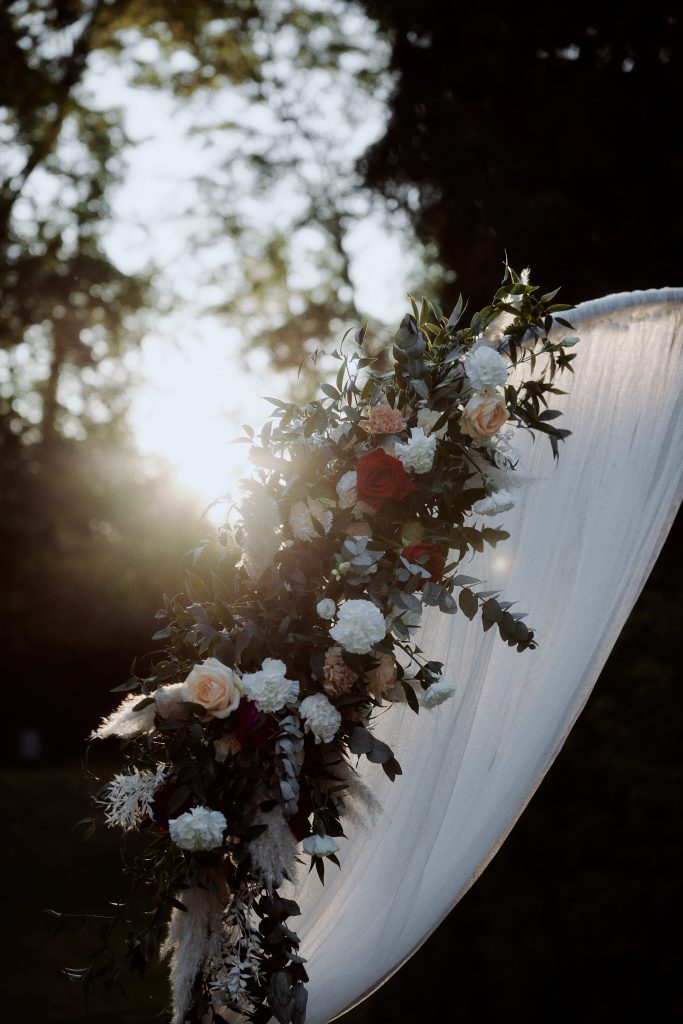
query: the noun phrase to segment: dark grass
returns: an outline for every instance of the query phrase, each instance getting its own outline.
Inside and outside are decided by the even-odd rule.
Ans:
[[[3,970],[2,1000],[4,1020],[56,1024],[86,1021],[146,1024],[154,1019],[165,1020],[164,1008],[167,998],[165,968],[155,966],[142,984],[135,979],[127,986],[128,997],[117,991],[95,993],[86,1007],[80,986],[72,983],[61,972],[62,967],[79,967],[87,964],[87,954],[97,936],[68,931],[55,937],[54,919],[46,914],[45,909],[81,913],[108,913],[107,899],[125,896],[127,883],[121,878],[117,833],[101,828],[86,844],[73,837],[72,824],[90,813],[88,790],[80,767],[5,771],[1,773],[0,811],[4,827],[2,844],[3,924],[0,954]]]

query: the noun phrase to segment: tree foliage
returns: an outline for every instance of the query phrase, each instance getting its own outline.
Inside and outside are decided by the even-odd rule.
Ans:
[[[386,132],[360,162],[365,182],[407,213],[424,244],[432,245],[446,275],[445,305],[461,291],[477,305],[500,264],[505,250],[514,266],[541,265],[548,278],[562,280],[565,294],[578,301],[621,290],[677,284],[683,231],[680,199],[681,147],[675,124],[683,81],[683,40],[680,13],[672,2],[552,5],[452,4],[445,0],[427,0],[419,5],[403,0],[363,0],[363,6],[392,39],[391,68],[395,82]]]

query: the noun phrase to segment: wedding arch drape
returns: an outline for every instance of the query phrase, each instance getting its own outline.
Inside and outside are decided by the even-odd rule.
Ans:
[[[426,617],[420,643],[429,656],[445,662],[444,674],[459,684],[455,699],[417,717],[403,705],[394,706],[377,721],[376,733],[391,744],[405,772],[392,785],[379,768],[363,760],[359,768],[382,805],[367,826],[350,825],[340,851],[342,872],[329,868],[324,889],[312,874],[296,888],[303,915],[296,922],[310,974],[309,1024],[328,1022],[376,989],[422,944],[493,857],[546,773],[584,704],[661,548],[682,496],[683,435],[683,288],[614,295],[579,307],[570,316],[580,336],[575,377],[559,382],[571,392],[558,403],[565,413],[559,424],[573,431],[556,465],[545,438],[523,448],[526,485],[515,492],[516,508],[504,517],[512,538],[487,556],[479,556],[462,571],[486,581],[486,590],[501,589],[506,600],[520,599],[540,642],[537,651],[519,654],[475,622],[434,612]]]

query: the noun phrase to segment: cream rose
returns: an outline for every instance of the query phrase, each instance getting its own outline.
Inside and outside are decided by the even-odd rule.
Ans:
[[[225,718],[238,707],[242,691],[241,680],[234,671],[214,658],[208,658],[202,663],[194,666],[183,684],[183,699],[202,706],[208,713],[217,718]]]
[[[391,655],[386,654],[381,656],[377,663],[377,667],[367,672],[365,676],[369,691],[374,698],[379,701],[384,697],[395,687],[397,680],[397,668],[395,660]]]
[[[485,392],[472,396],[465,407],[459,421],[461,431],[474,439],[487,439],[497,432],[510,417],[502,397],[496,392]]]

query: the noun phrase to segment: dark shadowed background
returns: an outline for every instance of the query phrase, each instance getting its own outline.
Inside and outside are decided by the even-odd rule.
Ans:
[[[104,59],[128,68],[137,88],[187,100],[228,88],[275,113],[294,139],[275,152],[253,133],[241,154],[254,177],[205,183],[216,225],[230,236],[243,277],[213,305],[282,371],[298,365],[307,343],[330,344],[339,322],[361,318],[346,241],[361,202],[380,209],[407,252],[421,257],[412,291],[426,288],[447,307],[461,290],[477,309],[497,285],[505,252],[516,269],[530,264],[543,287],[562,285],[563,301],[578,302],[616,291],[682,284],[683,219],[680,114],[683,44],[678,5],[661,1],[532,8],[490,3],[258,0],[20,0],[0,5],[0,521],[3,706],[4,1006],[9,1020],[145,1022],[161,1011],[166,997],[162,971],[128,994],[99,993],[88,1012],[58,969],[79,964],[93,937],[52,936],[43,907],[101,912],[121,890],[115,836],[98,835],[85,847],[71,837],[71,823],[89,812],[80,766],[84,735],[116,699],[109,691],[126,679],[132,658],[149,651],[160,594],[179,589],[184,555],[205,531],[197,500],[172,482],[170,469],[139,454],[126,416],[133,381],[126,355],[135,351],[167,296],[158,267],[124,272],[106,244],[117,217],[111,199],[125,177],[126,135],[121,112],[93,102],[87,84]],[[415,957],[384,988],[345,1018],[352,1024],[393,1024],[440,1017],[466,1021],[669,1023],[683,1018],[683,967],[678,932],[681,890],[680,551],[681,526],[676,527],[585,710],[536,797],[482,878]],[[287,84],[316,66],[355,77],[358,90],[387,96],[386,122],[344,178],[335,164],[297,165],[302,94]],[[295,229],[315,227],[326,244],[315,285],[290,285],[293,255],[282,232],[254,237],[240,206],[250,194],[276,188],[286,173],[309,183]],[[364,19],[371,43],[356,41],[349,15]],[[155,44],[152,61],[139,59],[141,39]],[[199,252],[213,241],[209,230],[195,239]]]

